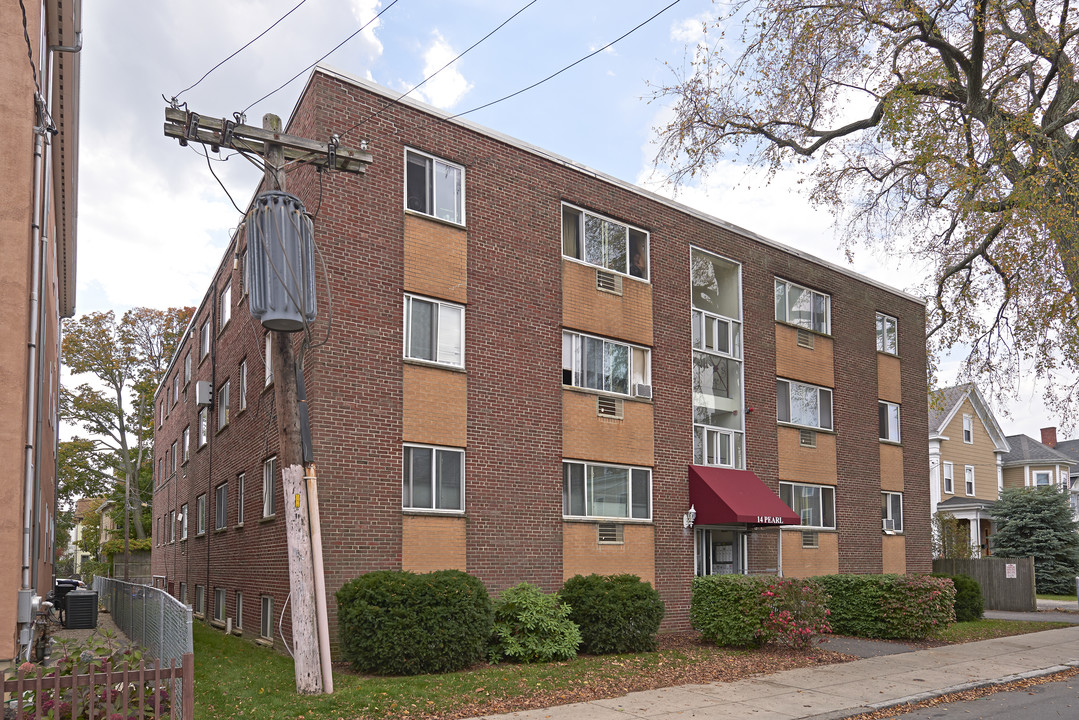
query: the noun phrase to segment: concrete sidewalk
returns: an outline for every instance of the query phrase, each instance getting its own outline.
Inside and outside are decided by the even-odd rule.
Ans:
[[[667,720],[678,718],[789,720],[794,718],[837,719],[907,702],[915,702],[951,692],[1047,674],[1079,665],[1079,626],[1062,629],[871,658],[843,664],[793,670],[730,683],[682,686],[635,693],[617,698],[501,715],[484,716],[490,720],[613,720],[617,718],[645,718]]]

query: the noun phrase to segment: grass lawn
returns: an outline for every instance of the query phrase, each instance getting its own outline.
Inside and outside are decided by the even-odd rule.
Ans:
[[[427,718],[445,720],[617,696],[633,691],[691,683],[737,680],[748,676],[840,661],[843,657],[820,651],[809,654],[773,649],[742,651],[713,648],[691,640],[661,643],[666,647],[658,652],[616,656],[584,657],[566,663],[484,666],[458,673],[390,678],[355,675],[344,666],[334,666],[334,695],[305,697],[296,694],[292,658],[196,623],[193,627],[195,652],[195,705],[197,718],[305,719],[372,718]],[[955,624],[933,640],[956,643],[1052,629],[1066,624],[986,620]]]
[[[1038,593],[1036,598],[1040,599],[1077,602],[1077,597],[1075,594],[1067,595],[1045,594]]]

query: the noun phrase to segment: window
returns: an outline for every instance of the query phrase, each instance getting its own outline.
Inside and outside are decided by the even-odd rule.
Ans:
[[[797,284],[776,278],[775,283],[775,296],[776,320],[798,326],[824,334],[830,334],[830,296],[810,290]]]
[[[238,591],[235,593],[235,621],[234,625],[235,629],[242,629],[243,625],[243,593]]]
[[[219,389],[217,415],[218,413],[218,430],[222,429],[228,425],[229,421],[229,401],[230,381],[226,381]]]
[[[158,468],[158,476],[159,484],[164,484],[166,477],[164,470],[164,459],[159,456],[157,470]]]
[[[246,359],[240,363],[239,370],[239,376],[238,380],[239,384],[239,410],[244,411],[247,407],[247,370]]]
[[[897,334],[897,320],[893,317],[879,313],[876,313],[876,335],[877,351],[895,355],[898,351]]]
[[[947,494],[954,494],[954,471],[952,462],[943,462],[943,476],[944,486],[943,491]]]
[[[179,600],[186,604],[187,600],[187,582],[179,582]]]
[[[207,444],[208,436],[208,408],[202,406],[198,413],[198,447],[200,448]]]
[[[178,401],[180,392],[179,387],[180,377],[178,373],[173,377],[172,389],[173,401],[174,406]]]
[[[170,528],[169,532],[170,536],[170,542],[176,542],[176,530],[177,518],[176,511],[174,510],[170,512],[169,522]],[[183,534],[181,538],[182,539],[186,538],[186,526],[185,522],[186,518],[186,504],[182,506],[180,519],[183,524]]]
[[[223,330],[231,318],[231,281],[228,281],[221,292],[220,299],[220,311],[219,315],[220,323],[220,330]]]
[[[224,529],[227,525],[227,482],[219,484],[215,491],[215,529]]]
[[[780,497],[783,502],[801,517],[801,526],[829,529],[835,529],[835,489],[830,486],[821,486],[784,482],[779,482]]]
[[[973,416],[969,415],[963,415],[963,442],[967,444],[973,444]]]
[[[879,439],[899,443],[900,441],[900,405],[884,401],[879,401],[878,405],[879,413]]]
[[[404,357],[463,367],[464,320],[464,310],[462,306],[406,295],[404,312],[405,342]]]
[[[264,370],[264,386],[269,386],[273,381],[272,349],[271,345],[272,337],[270,333],[267,333],[265,337]]]
[[[261,614],[260,637],[266,639],[272,639],[273,607],[273,599],[268,596],[261,596]]]
[[[190,351],[185,355],[184,366],[184,385],[185,387],[189,384],[191,377],[192,364]]]
[[[177,467],[177,454],[178,444],[175,440],[171,446],[170,474],[175,474]]]
[[[210,346],[211,332],[210,323],[207,321],[202,324],[200,332],[200,360],[206,357],[210,351]]]
[[[248,261],[248,248],[245,246],[239,256],[240,270],[240,296],[241,300],[249,293]]]
[[[407,209],[463,225],[465,221],[464,210],[464,167],[412,150],[406,150],[405,187],[405,205]]]
[[[205,589],[203,585],[197,584],[195,586],[195,600],[193,612],[198,615],[204,615],[205,611],[204,605],[205,599],[204,595],[205,593]]]
[[[694,429],[694,464],[741,468],[743,461],[743,435],[739,432],[733,432],[701,425],[696,425]]]
[[[245,488],[245,473],[240,473],[237,478],[237,525],[242,526],[244,523],[244,510]]]
[[[225,606],[226,600],[226,590],[223,588],[215,588],[214,593],[214,613],[213,617],[215,621],[224,622],[226,610]]]
[[[968,465],[965,468],[965,489],[966,495],[971,496],[975,495],[975,467]]]
[[[651,520],[651,474],[650,469],[563,461],[563,515],[567,517],[590,517]]]
[[[635,346],[571,332],[563,332],[563,356],[562,383],[566,385],[628,395],[650,396],[650,350]]]
[[[164,516],[159,516],[157,524],[157,532],[156,536],[157,540],[156,544],[160,546],[165,542],[164,523]]]
[[[1048,486],[1052,484],[1051,478],[1053,474],[1049,471],[1033,471],[1034,486]]]
[[[185,463],[190,459],[190,425],[184,428],[182,435],[182,442],[181,440],[183,454],[182,461]]]
[[[649,233],[623,223],[568,205],[562,205],[563,255],[606,270],[647,280],[649,276]]]
[[[276,457],[272,457],[264,461],[263,470],[263,502],[262,517],[269,517],[275,515],[275,488],[276,466]]]
[[[180,540],[186,540],[188,536],[188,504],[184,503],[181,507],[179,519],[180,529]]]
[[[902,497],[902,493],[886,492],[882,492],[882,524],[885,531],[903,532]]]
[[[463,475],[464,452],[460,450],[425,446],[404,446],[403,492],[403,508],[422,509],[463,511],[464,480]]]
[[[777,408],[779,421],[797,425],[832,430],[832,392],[828,389],[793,381],[777,379]]]
[[[173,472],[171,469],[172,467],[169,451],[170,450],[166,449],[164,459],[166,469],[169,473],[170,478]]]

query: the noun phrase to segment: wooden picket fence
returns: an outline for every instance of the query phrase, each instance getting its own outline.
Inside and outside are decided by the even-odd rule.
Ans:
[[[174,659],[166,666],[147,667],[148,661],[133,668],[126,666],[116,669],[107,664],[99,670],[77,675],[49,674],[47,669],[34,668],[29,675],[20,667],[15,678],[4,681],[4,697],[16,700],[16,720],[34,720],[47,717],[66,717],[106,720],[117,712],[122,718],[193,720],[193,654],[187,652],[178,666]],[[135,700],[131,696],[130,689],[135,689]]]

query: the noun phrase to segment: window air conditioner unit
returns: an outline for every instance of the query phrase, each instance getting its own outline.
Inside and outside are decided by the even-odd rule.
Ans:
[[[650,384],[637,383],[639,384],[634,384],[634,394],[636,397],[650,399],[652,398],[652,388]]]
[[[210,382],[206,381],[197,381],[195,389],[196,406],[208,406],[212,405],[212,388]]]
[[[894,533],[895,529],[895,519],[882,519],[883,530],[886,532],[890,532]]]

